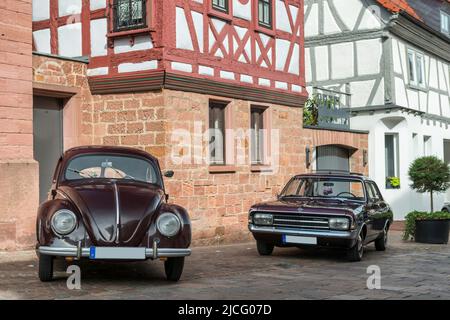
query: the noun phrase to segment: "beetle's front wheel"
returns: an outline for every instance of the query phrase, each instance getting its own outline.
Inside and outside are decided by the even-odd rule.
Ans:
[[[39,257],[39,277],[40,281],[45,282],[51,281],[53,278],[53,260],[54,260],[53,256],[46,255],[40,254]]]
[[[165,272],[167,280],[171,281],[175,281],[175,282],[179,280],[182,274],[184,266],[184,257],[175,257],[171,258],[169,258],[165,261],[164,265],[165,267]]]

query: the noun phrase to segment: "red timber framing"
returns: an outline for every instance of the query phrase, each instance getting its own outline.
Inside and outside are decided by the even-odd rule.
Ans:
[[[284,95],[289,105],[302,105],[307,95],[305,88],[305,80],[303,10],[303,0],[282,0],[286,12],[287,22],[291,32],[282,31],[277,26],[276,0],[272,0],[272,27],[268,28],[258,24],[258,0],[236,0],[242,6],[250,5],[252,19],[248,20],[234,16],[233,0],[229,0],[228,14],[212,8],[212,0],[205,0],[201,3],[193,0],[147,0],[147,27],[140,29],[114,32],[113,23],[113,0],[107,0],[106,8],[90,11],[90,0],[82,0],[81,14],[69,16],[58,17],[58,0],[50,0],[50,19],[43,21],[33,22],[33,30],[51,29],[51,54],[58,54],[58,28],[68,23],[82,22],[82,54],[90,57],[89,70],[108,67],[108,74],[89,77],[94,94],[97,88],[99,93],[114,91],[114,79],[117,79],[117,91],[124,92],[128,84],[133,84],[140,79],[144,84],[130,85],[130,90],[145,90],[145,82],[151,89],[180,84],[183,90],[198,91],[198,85],[208,91],[208,80],[220,93],[219,86],[225,86],[228,95],[235,91],[250,97],[270,97],[273,101]],[[90,25],[91,20],[107,18],[108,24],[106,32],[107,42],[107,55],[91,57],[91,36]],[[135,37],[149,35],[153,46],[149,49],[120,53],[114,51],[115,40],[126,39],[133,47]],[[191,38],[192,49],[177,47],[177,12],[181,9],[184,14],[187,27],[183,36]],[[124,64],[145,62],[157,60],[157,67],[150,70],[120,73],[117,66]],[[197,33],[193,14],[197,19],[200,13],[202,18],[202,36]],[[287,43],[285,53],[277,52],[277,40]],[[298,59],[298,70],[290,71],[291,61],[295,55]],[[189,66],[188,71],[173,67],[174,63]],[[200,68],[207,68],[211,73],[200,72]],[[281,64],[276,62],[282,55],[284,60]],[[234,88],[244,88],[239,91]],[[255,93],[249,93],[253,88]]]

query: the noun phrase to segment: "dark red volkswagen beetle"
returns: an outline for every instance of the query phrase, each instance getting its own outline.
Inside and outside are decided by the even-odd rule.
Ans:
[[[57,164],[49,197],[38,209],[37,224],[37,253],[39,257],[39,277],[41,281],[50,281],[53,277],[53,262],[56,257],[70,259],[113,260],[131,260],[160,259],[165,261],[165,272],[168,280],[177,281],[181,277],[184,265],[184,257],[190,255],[191,227],[187,211],[182,207],[172,204],[168,204],[161,172],[157,159],[144,151],[121,147],[89,146],[73,148],[65,152]],[[174,172],[168,171],[164,176],[171,177]]]

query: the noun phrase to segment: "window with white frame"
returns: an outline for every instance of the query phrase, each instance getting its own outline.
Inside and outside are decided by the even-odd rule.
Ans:
[[[441,11],[441,32],[448,36],[450,36],[450,14]]]
[[[412,49],[408,49],[408,61],[409,83],[415,86],[425,87],[425,64],[424,55]]]
[[[390,133],[385,135],[385,171],[386,177],[398,177],[399,172],[399,168],[398,135],[397,133]]]

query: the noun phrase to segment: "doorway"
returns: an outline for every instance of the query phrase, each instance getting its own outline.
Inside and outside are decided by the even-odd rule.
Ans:
[[[48,193],[51,187],[54,170],[58,160],[61,156],[63,151],[63,101],[57,98],[33,96],[33,131],[34,153],[34,158],[39,164],[39,199],[40,203],[44,202],[48,197]]]
[[[316,150],[316,155],[317,171],[343,171],[347,172],[350,171],[350,153],[349,149],[341,146],[334,145],[318,146]]]

